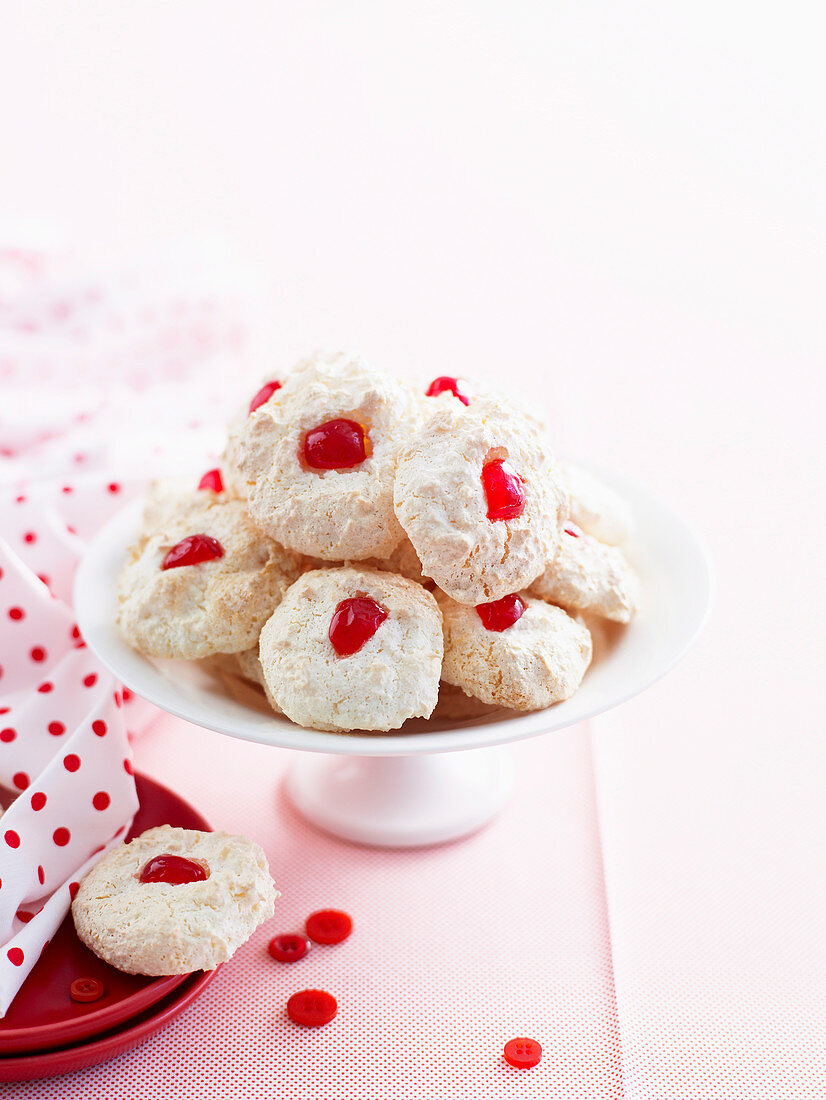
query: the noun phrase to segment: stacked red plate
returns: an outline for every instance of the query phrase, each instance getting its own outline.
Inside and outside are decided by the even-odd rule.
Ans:
[[[78,939],[69,913],[0,1022],[0,1081],[26,1080],[70,1072],[101,1063],[130,1049],[167,1024],[202,992],[217,971],[160,978],[149,978],[121,973],[97,958]],[[206,831],[210,826],[196,810],[171,791],[143,775],[135,776],[140,804],[129,838],[157,825],[167,824]]]

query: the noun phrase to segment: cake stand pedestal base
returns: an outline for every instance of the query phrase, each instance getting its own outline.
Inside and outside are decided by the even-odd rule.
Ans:
[[[303,754],[292,764],[286,780],[286,793],[297,810],[320,830],[346,840],[374,846],[404,848],[443,843],[471,834],[494,818],[506,804],[513,786],[513,764],[506,749],[494,748],[433,754],[378,756]]]

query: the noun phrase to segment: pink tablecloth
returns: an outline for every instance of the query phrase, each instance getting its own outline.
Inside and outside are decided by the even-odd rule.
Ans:
[[[13,1097],[182,1100],[197,1097],[405,1100],[456,1097],[490,1100],[494,1097],[622,1096],[622,1061],[594,791],[593,761],[588,728],[582,727],[517,747],[518,787],[512,806],[491,828],[461,843],[411,852],[370,850],[327,838],[303,822],[285,801],[279,787],[291,753],[237,741],[169,718],[144,735],[136,750],[136,764],[189,799],[217,826],[250,835],[264,844],[281,895],[274,920],[262,927],[185,1014],[142,1047],[112,1063],[59,1080],[9,1087]],[[268,940],[276,931],[297,929],[312,909],[342,907],[353,916],[356,931],[343,945],[317,949],[292,967],[273,962],[265,951]],[[307,987],[331,990],[340,1002],[337,1020],[318,1032],[297,1028],[285,1018],[284,1007],[290,993]],[[541,1065],[529,1071],[514,1070],[501,1059],[504,1042],[517,1035],[535,1036],[545,1048]]]

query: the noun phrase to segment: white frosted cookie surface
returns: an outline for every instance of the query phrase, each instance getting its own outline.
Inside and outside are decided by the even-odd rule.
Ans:
[[[195,476],[177,476],[155,479],[150,485],[145,498],[142,520],[143,533],[150,535],[167,526],[181,520],[186,520],[189,514],[201,512],[215,505],[225,503],[229,498],[225,492],[217,493],[209,489],[197,489],[199,478]]]
[[[421,563],[412,544],[407,536],[403,536],[401,541],[388,557],[368,559],[363,565],[399,574],[418,583],[427,583],[428,579],[423,575]]]
[[[539,710],[570,697],[578,688],[592,658],[591,637],[586,627],[569,616],[565,611],[522,593],[526,609],[518,620],[503,631],[487,630],[474,607],[457,603],[441,593],[436,594],[444,619],[445,650],[442,674],[443,679],[471,693],[486,703],[523,711]]]
[[[441,613],[432,595],[425,588],[403,577],[373,569],[342,567],[305,572],[291,587],[261,632],[259,655],[268,688],[288,718],[302,726],[337,732],[396,729],[410,717],[429,717],[437,701],[443,647]],[[349,656],[338,656],[329,638],[331,620],[342,599],[368,596],[388,611],[388,617],[358,651]]]
[[[260,924],[273,915],[276,892],[262,848],[245,837],[177,828],[167,825],[145,831],[141,836],[112,850],[82,879],[71,909],[78,937],[94,953],[114,967],[127,973],[161,976],[211,969],[228,960]],[[206,880],[176,884],[138,881],[142,869],[151,859],[164,854],[183,856],[209,869]]]
[[[248,411],[244,410],[236,415],[229,423],[227,440],[221,458],[221,469],[225,486],[229,494],[233,497],[240,500],[246,500],[248,489],[245,477],[241,473],[239,468],[240,452],[240,440],[249,416]]]
[[[308,557],[304,559],[305,570],[347,566],[352,564],[355,568],[371,568],[395,573],[424,585],[432,587],[432,582],[422,572],[421,563],[409,539],[402,533],[402,539],[396,548],[386,557],[373,557],[358,561],[325,561],[321,559]]]
[[[118,585],[119,625],[128,643],[145,655],[164,658],[202,658],[218,652],[229,653],[247,649],[256,643],[260,629],[300,569],[300,560],[261,532],[248,516],[243,502],[226,501],[190,511],[185,518],[138,542],[121,572]],[[223,557],[197,564],[162,570],[161,566],[169,550],[189,535],[198,533],[217,539],[224,551]]]
[[[503,402],[480,398],[467,408],[455,400],[445,401],[415,434],[397,464],[395,489],[395,511],[422,564],[423,572],[456,601],[472,604],[491,601],[530,585],[555,553],[565,496],[558,482],[558,473],[543,436],[536,424]],[[505,458],[524,482],[526,497],[524,512],[515,519],[491,521],[481,477],[484,464],[494,458]]]
[[[247,483],[239,468],[240,454],[240,441],[247,421],[251,415],[250,408],[254,401],[263,403],[273,397],[282,386],[287,371],[273,371],[251,388],[248,397],[229,423],[227,440],[221,460],[222,474],[227,491],[236,499],[247,499]],[[262,402],[261,397],[263,389],[270,387],[278,382],[275,389]]]
[[[392,378],[367,366],[360,358],[342,355],[317,355],[295,366],[274,396],[247,419],[236,444],[237,466],[246,483],[250,512],[258,524],[276,540],[300,553],[328,560],[359,560],[390,555],[403,536],[393,509],[393,479],[398,452],[407,442],[413,426],[413,392]],[[371,451],[362,463],[351,469],[316,470],[305,466],[301,446],[306,432],[334,419],[349,419],[364,426]]]
[[[568,517],[586,532],[604,543],[620,546],[628,542],[633,530],[633,519],[630,508],[619,494],[585,469],[571,462],[560,463],[564,485],[569,495]]]
[[[639,600],[639,583],[637,577],[622,551],[599,541],[569,522],[565,524],[556,557],[529,589],[532,594],[568,609],[591,613],[619,623],[629,623],[637,608]]]

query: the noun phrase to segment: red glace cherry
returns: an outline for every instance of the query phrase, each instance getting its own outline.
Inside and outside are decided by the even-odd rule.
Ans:
[[[249,411],[250,415],[270,398],[272,394],[281,388],[281,382],[274,380],[265,384],[255,395],[250,402]]]
[[[353,924],[352,919],[346,912],[335,910],[322,910],[313,913],[307,918],[305,926],[308,936],[317,943],[326,945],[337,944],[348,938],[352,931]]]
[[[345,599],[339,603],[331,619],[329,630],[329,638],[338,656],[347,657],[359,651],[362,647],[375,633],[388,616],[387,610],[372,598],[364,596]]]
[[[432,381],[426,391],[426,396],[437,396],[444,392],[450,392],[467,407],[470,403],[470,399],[465,392],[459,379],[448,376],[439,376]]]
[[[366,434],[362,425],[349,419],[334,419],[316,426],[305,433],[303,444],[303,455],[306,465],[314,469],[349,469],[358,466],[366,459],[368,454]]]
[[[318,1027],[329,1023],[335,1016],[337,1012],[337,1003],[335,997],[323,990],[303,990],[291,996],[287,1003],[287,1014],[294,1023],[308,1027]]]
[[[476,610],[485,628],[490,631],[501,632],[513,625],[519,620],[526,609],[526,605],[518,594],[510,594],[497,601],[478,605]]]
[[[535,1040],[528,1038],[516,1038],[509,1041],[504,1048],[504,1057],[511,1066],[522,1069],[532,1068],[540,1062],[542,1055],[541,1045]]]
[[[582,537],[583,533],[581,529],[569,521],[564,528],[564,533],[572,537],[577,538]]]
[[[212,537],[204,534],[194,534],[183,539],[169,550],[161,565],[162,570],[198,564],[220,558],[224,556],[224,550],[219,541]]]
[[[487,504],[487,516],[490,521],[509,520],[519,517],[524,511],[526,496],[523,480],[504,459],[495,459],[483,465],[481,477]]]
[[[201,864],[182,856],[171,854],[163,854],[155,857],[146,863],[140,873],[139,878],[140,883],[163,883],[176,885],[199,881],[205,881],[208,877],[208,873]]]
[[[199,481],[198,490],[210,490],[217,493],[223,492],[224,488],[223,479],[219,467],[206,472]]]
[[[307,953],[309,948],[307,939],[297,934],[281,934],[274,937],[268,945],[268,950],[271,957],[280,962],[291,963],[301,960]]]

